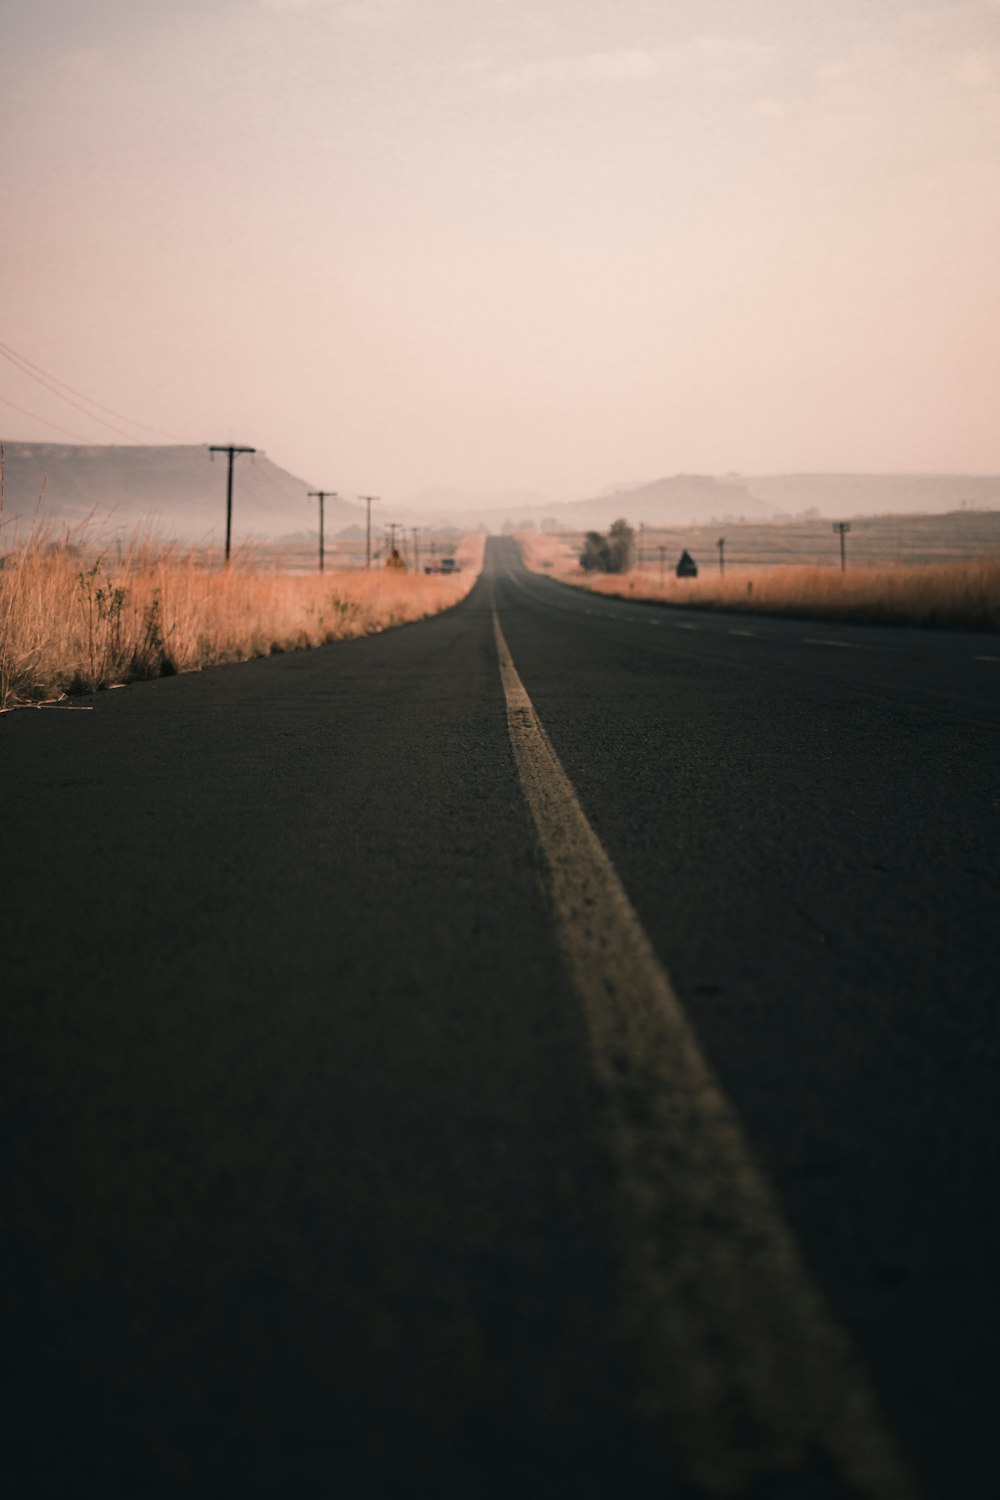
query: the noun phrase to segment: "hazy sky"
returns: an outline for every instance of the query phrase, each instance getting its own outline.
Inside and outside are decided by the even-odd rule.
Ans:
[[[571,498],[615,482],[685,471],[828,469],[1000,471],[1000,0],[3,0],[0,340],[89,396],[189,442],[249,442],[314,484],[405,499],[427,485],[536,490]],[[0,360],[0,397],[95,442],[120,440]],[[59,441],[58,431],[0,404],[0,433]]]

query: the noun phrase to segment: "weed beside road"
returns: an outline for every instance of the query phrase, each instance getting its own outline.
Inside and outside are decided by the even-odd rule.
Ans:
[[[0,564],[0,710],[72,693],[330,643],[430,616],[457,603],[471,588],[482,567],[483,537],[475,533],[461,540],[457,554],[462,571],[453,575],[428,575],[381,567],[298,576],[258,570],[236,560],[229,568],[205,567],[203,557],[139,532],[114,557],[89,545],[85,535],[55,541],[42,523],[21,543],[9,540]]]
[[[844,573],[837,567],[789,565],[727,567],[724,573],[704,568],[695,579],[676,578],[672,567],[640,566],[625,574],[586,573],[579,565],[575,550],[558,536],[524,533],[517,538],[527,567],[569,584],[615,598],[654,600],[670,605],[868,622],[880,622],[986,630],[1000,628],[1000,558],[917,564],[851,565]]]

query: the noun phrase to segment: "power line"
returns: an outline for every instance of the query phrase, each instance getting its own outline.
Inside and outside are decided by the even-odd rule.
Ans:
[[[0,353],[17,367],[71,405],[75,405],[63,392],[69,392],[91,406],[105,412],[134,427],[139,427],[163,437],[167,437],[179,442],[184,441],[179,436],[132,418],[91,398],[48,372],[0,340]],[[104,420],[85,410],[84,414],[97,421]],[[120,429],[107,422],[103,424],[120,433]],[[136,442],[142,441],[125,432],[125,436]]]
[[[0,340],[0,353],[25,367],[25,372],[44,378],[63,390],[68,391],[90,405],[106,412],[131,426],[139,427],[163,437],[167,437],[179,442],[185,441],[178,435],[132,418],[91,398],[47,371]]]
[[[33,371],[0,348],[0,354],[10,362],[22,373],[27,375],[57,397],[87,416],[89,420],[96,422],[132,442],[137,444],[141,441],[131,433],[99,416],[59,390],[55,385]]]
[[[21,414],[48,426],[61,433],[72,437],[86,444],[90,445],[90,439],[50,421],[50,420],[19,406],[4,396],[0,396],[0,401]]]

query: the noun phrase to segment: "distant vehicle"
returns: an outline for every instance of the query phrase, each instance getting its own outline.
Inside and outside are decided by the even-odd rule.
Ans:
[[[441,559],[440,570],[443,573],[454,573],[460,570],[458,563],[454,557],[446,557]]]

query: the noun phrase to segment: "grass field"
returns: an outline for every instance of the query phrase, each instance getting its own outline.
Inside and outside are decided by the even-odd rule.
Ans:
[[[725,573],[719,572],[717,556],[707,563],[703,551],[698,578],[678,580],[672,568],[684,545],[698,558],[692,527],[670,542],[669,563],[666,556],[667,542],[650,543],[648,528],[643,538],[643,560],[624,575],[585,573],[577,563],[583,533],[521,534],[518,539],[527,565],[562,581],[614,597],[650,599],[673,605],[840,619],[982,629],[1000,629],[1000,527],[992,556],[968,556],[961,560],[909,562],[854,561],[841,573],[838,552],[833,565],[764,561],[752,563],[726,560]],[[757,534],[765,528],[751,525],[748,530]],[[664,548],[662,567],[658,549]],[[939,521],[949,518],[912,518]]]
[[[318,562],[318,536],[304,533],[275,540],[253,539],[242,541],[234,551],[238,560],[260,571],[271,569],[292,574],[316,573]],[[426,564],[452,554],[465,533],[462,529],[443,527],[422,528],[415,540],[411,531],[401,527],[396,541],[408,566],[422,569]],[[327,535],[325,543],[325,566],[327,571],[344,571],[365,566],[365,540],[363,535],[351,538]],[[388,552],[388,539],[384,528],[375,526],[373,521],[372,552],[373,564],[382,565]],[[221,549],[217,546],[198,548],[199,555],[206,561],[217,562]]]
[[[672,568],[683,549],[689,551],[704,573],[718,570],[718,539],[724,538],[726,566],[759,568],[792,564],[840,569],[839,539],[828,518],[799,516],[769,521],[733,521],[703,525],[636,527],[637,560],[658,572],[662,547],[665,569]],[[851,529],[846,541],[848,564],[913,564],[973,561],[1000,556],[1000,510],[978,510],[971,507],[942,514],[881,515],[848,518]],[[578,555],[585,532],[567,529],[551,533]]]
[[[454,575],[432,575],[376,567],[294,575],[255,566],[237,557],[229,568],[206,567],[202,556],[139,533],[103,553],[88,544],[86,534],[55,540],[41,523],[22,541],[6,536],[0,576],[0,711],[72,693],[344,640],[435,614],[458,602],[472,586],[482,567],[483,536],[471,533],[459,542],[456,555],[463,571]]]

